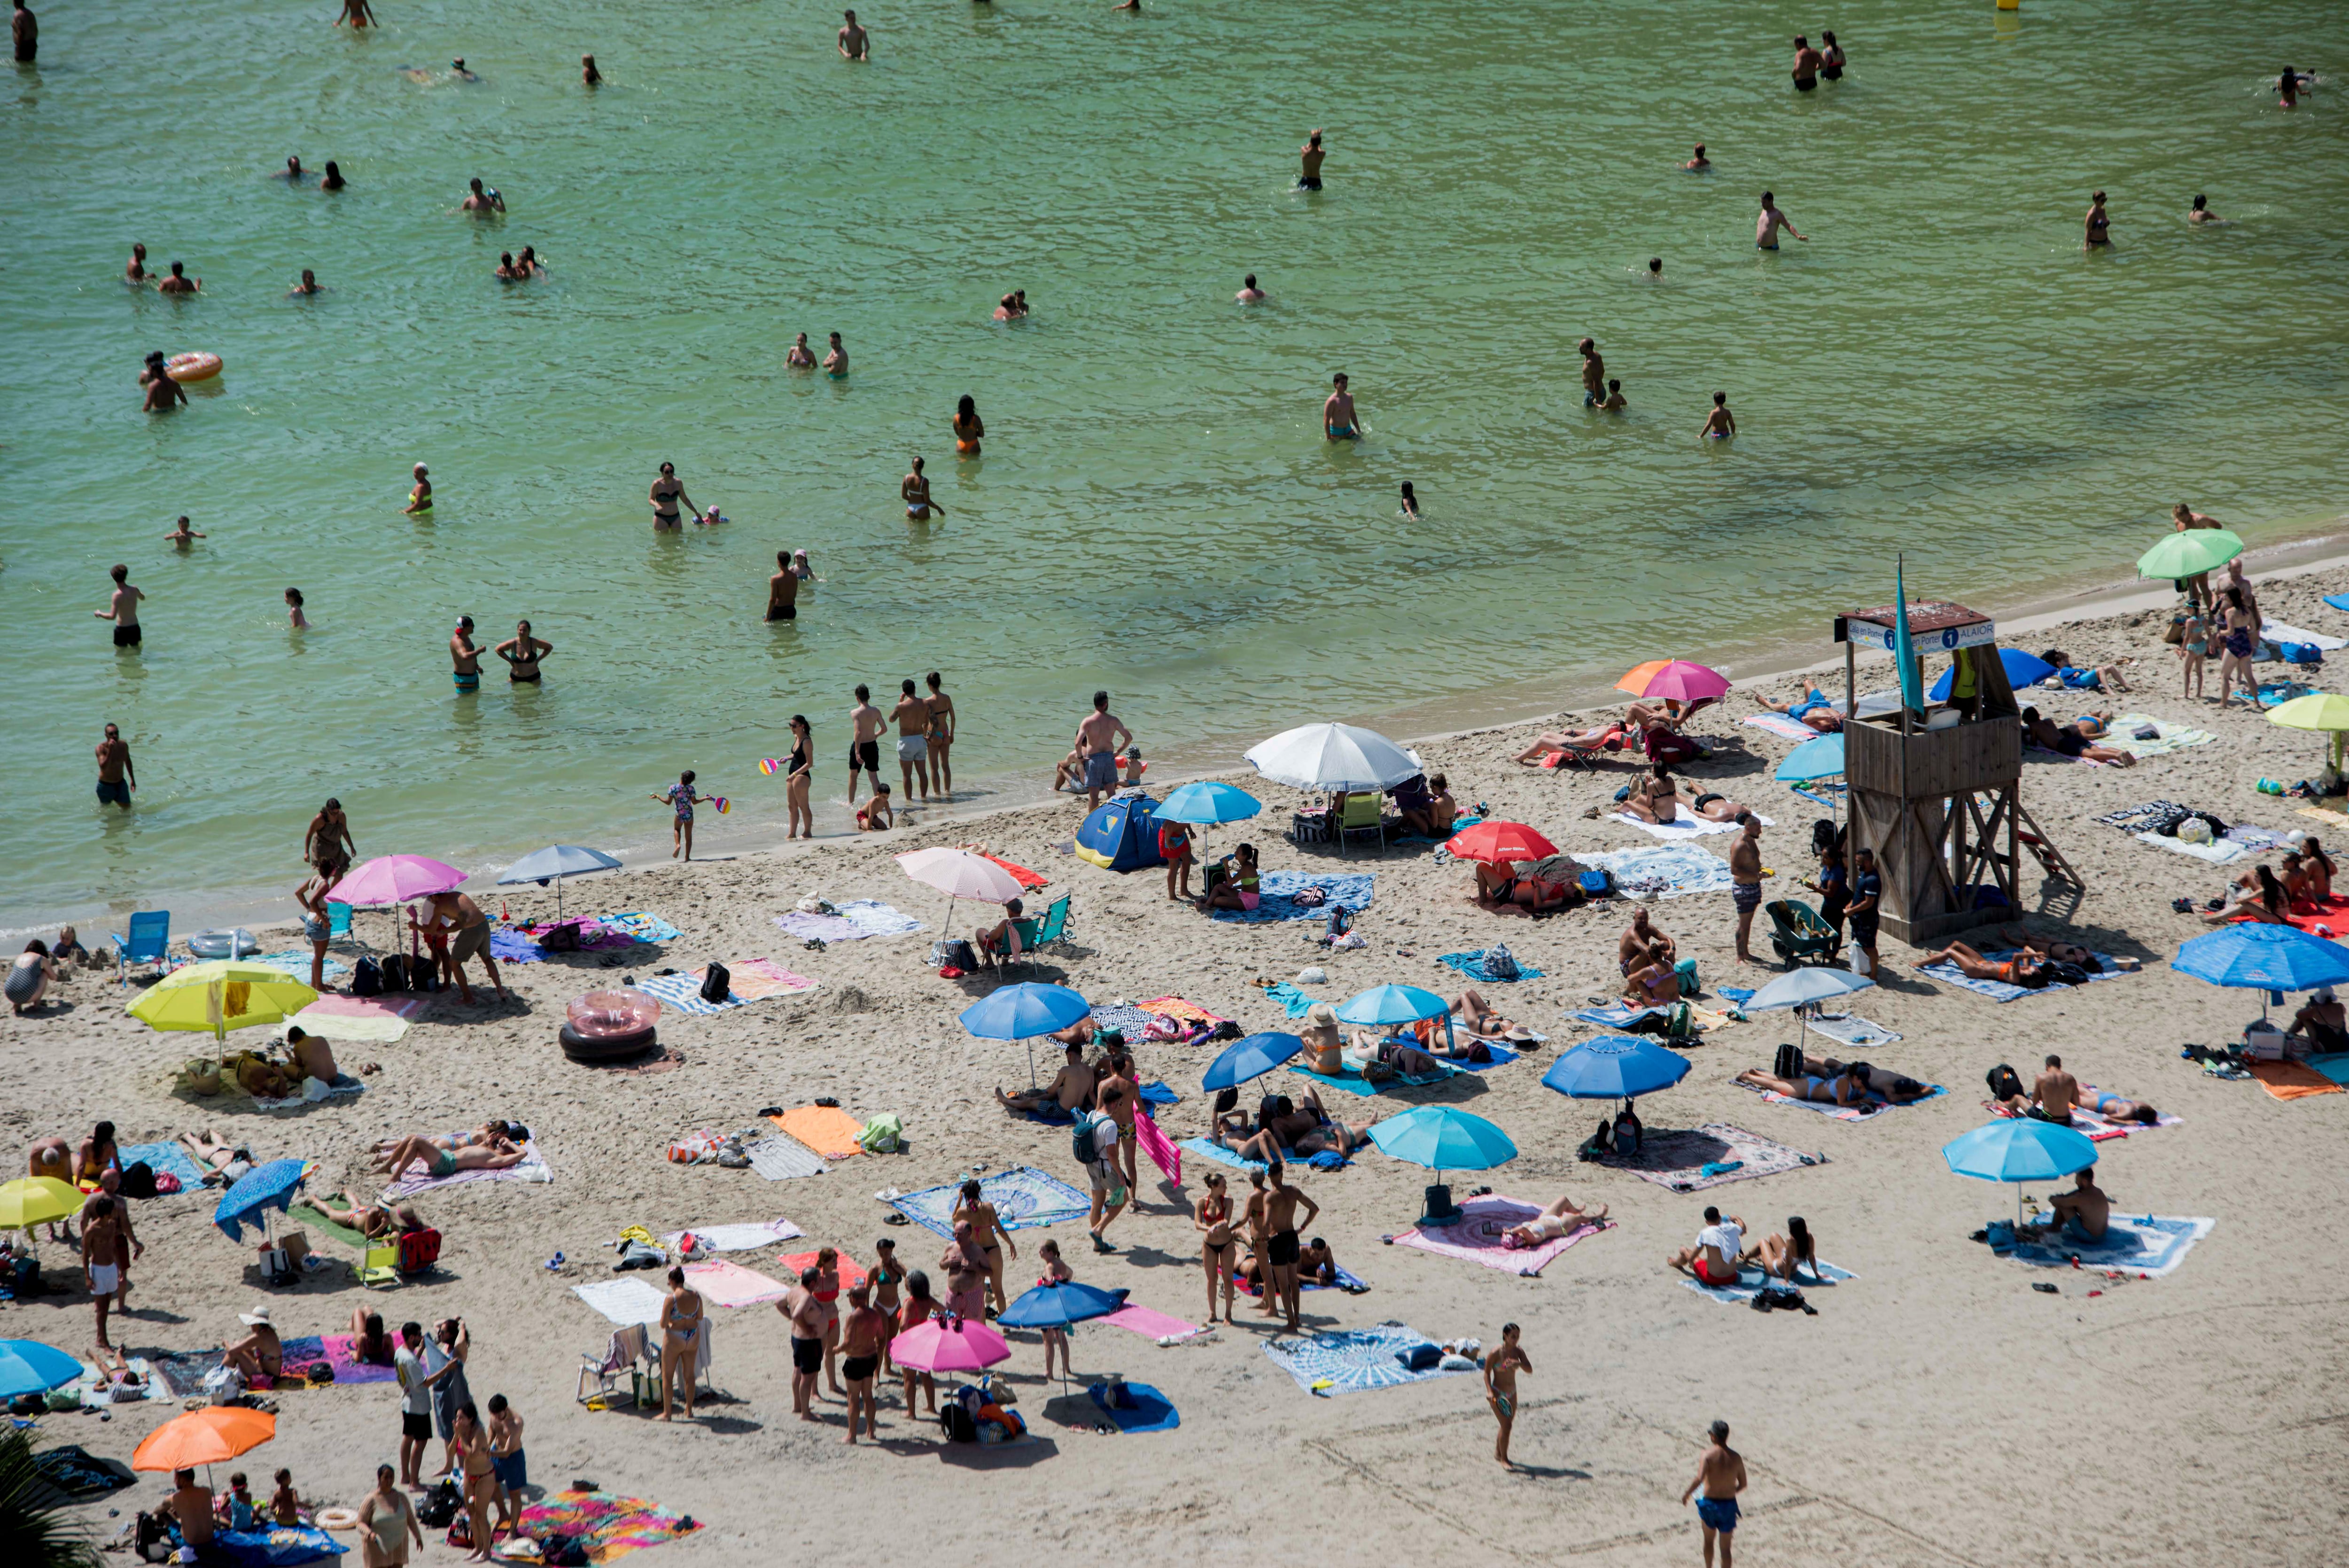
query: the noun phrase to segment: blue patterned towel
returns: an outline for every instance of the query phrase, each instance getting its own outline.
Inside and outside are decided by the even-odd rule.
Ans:
[[[1740,1266],[1738,1283],[1730,1286],[1708,1286],[1692,1278],[1683,1279],[1684,1286],[1722,1303],[1735,1304],[1748,1303],[1766,1284],[1784,1286],[1791,1283],[1794,1288],[1806,1290],[1837,1284],[1857,1277],[1849,1272],[1822,1262],[1815,1266],[1797,1265],[1797,1278],[1790,1283],[1765,1274],[1758,1264]]]
[[[1484,966],[1485,949],[1440,955],[1439,962],[1472,978],[1489,984],[1505,984],[1518,980],[1542,977],[1543,972],[1519,959],[1517,965],[1517,973],[1508,976],[1495,975]]]
[[[2105,1241],[2093,1244],[2070,1240],[2060,1232],[2050,1233],[2045,1241],[2018,1243],[2010,1255],[2038,1266],[2068,1266],[2076,1255],[2082,1269],[2113,1269],[2160,1276],[2178,1269],[2193,1245],[2215,1227],[2214,1219],[2136,1216],[2115,1213],[2109,1217]]]
[[[1689,843],[1666,843],[1592,854],[1578,854],[1574,858],[1588,868],[1606,870],[1613,878],[1619,893],[1636,897],[1676,898],[1696,893],[1729,891],[1734,883],[1726,860]]]
[[[1259,906],[1254,911],[1217,909],[1211,913],[1215,920],[1255,923],[1325,919],[1332,907],[1342,907],[1358,915],[1372,903],[1373,878],[1370,873],[1317,874],[1294,872],[1265,872],[1259,876]],[[1303,907],[1293,902],[1296,894],[1309,887],[1324,890],[1327,903]]]
[[[982,1199],[993,1205],[1005,1230],[1032,1228],[1086,1219],[1090,1212],[1089,1196],[1065,1182],[1033,1167],[1018,1167],[981,1178]],[[961,1196],[958,1181],[901,1195],[890,1202],[912,1221],[949,1240],[953,1233],[951,1216]]]
[[[654,976],[638,981],[636,988],[655,996],[665,1006],[692,1016],[709,1016],[728,1008],[744,1006],[730,994],[725,1002],[712,1005],[699,995],[701,979],[693,974]]]
[[[284,969],[306,981],[310,969],[312,955],[308,950],[286,950],[282,952],[255,955],[246,961]],[[349,972],[349,965],[329,955],[324,961],[322,978],[329,979]]]
[[[1404,1325],[1389,1321],[1365,1330],[1328,1331],[1300,1337],[1277,1337],[1265,1342],[1265,1354],[1295,1379],[1301,1390],[1328,1396],[1391,1387],[1456,1374],[1437,1367],[1421,1371],[1409,1370],[1400,1357],[1433,1341]],[[1326,1381],[1331,1387],[1317,1389],[1314,1385]]]
[[[2072,987],[2051,983],[2035,991],[2000,981],[1971,978],[1961,974],[1953,964],[1944,963],[1918,967],[1917,972],[1934,979],[1974,992],[2002,1004],[2032,995],[2059,992]],[[2127,972],[2115,968],[2116,960],[2109,954],[2096,954],[2107,967],[2090,976],[2090,983],[2120,978]],[[2013,949],[1983,953],[1982,957],[1989,963],[2008,963],[2017,955]]]
[[[1180,1426],[1179,1416],[1172,1403],[1155,1387],[1128,1380],[1123,1385],[1131,1405],[1115,1408],[1107,1403],[1106,1385],[1093,1385],[1088,1390],[1092,1401],[1105,1419],[1127,1435],[1170,1430]]]
[[[678,939],[684,934],[679,929],[661,917],[644,912],[629,912],[599,917],[596,923],[608,930],[618,931],[633,936],[640,943],[663,943]]]

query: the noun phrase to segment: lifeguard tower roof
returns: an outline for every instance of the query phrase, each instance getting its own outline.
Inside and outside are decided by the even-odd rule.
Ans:
[[[1922,601],[1909,603],[1907,607],[1912,645],[1920,652],[1986,645],[1995,642],[1995,627],[1992,620],[1964,605],[1950,602]],[[1889,606],[1851,611],[1837,622],[1834,640],[1889,651],[1894,645],[1895,608]]]

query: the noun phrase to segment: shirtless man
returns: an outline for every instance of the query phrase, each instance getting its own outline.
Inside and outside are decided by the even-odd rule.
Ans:
[[[129,746],[120,738],[118,726],[109,722],[105,727],[103,738],[95,750],[98,768],[97,796],[101,804],[112,803],[126,810],[130,810],[132,790],[136,789],[135,771]]]
[[[175,1470],[173,1477],[174,1489],[166,1503],[180,1529],[184,1543],[200,1555],[213,1543],[215,1526],[212,1495],[208,1487],[198,1485],[193,1469]]]
[[[908,521],[927,521],[932,515],[944,516],[944,507],[932,499],[928,481],[924,473],[924,459],[917,455],[911,459],[911,470],[901,481],[901,496],[905,507],[905,514]]]
[[[288,297],[315,296],[326,291],[316,282],[313,269],[304,268],[302,272],[299,284],[289,291]]]
[[[1105,689],[1093,693],[1092,712],[1082,720],[1076,732],[1074,749],[1083,756],[1088,811],[1099,806],[1102,796],[1117,789],[1117,765],[1119,747],[1135,738],[1108,709],[1109,694]]]
[[[1619,379],[1609,377],[1607,382],[1606,395],[1595,405],[1599,411],[1621,412],[1627,406],[1627,400],[1621,393]]]
[[[140,384],[144,388],[142,412],[168,412],[186,404],[188,400],[185,389],[164,370],[161,356],[158,353],[150,356],[150,362],[140,377]]]
[[[1585,397],[1586,407],[1596,407],[1605,396],[1604,360],[1595,347],[1595,340],[1585,336],[1577,346],[1581,358],[1581,377]]]
[[[800,579],[792,568],[792,558],[789,550],[779,550],[777,553],[778,571],[770,578],[770,596],[764,618],[769,623],[795,620],[796,616],[796,600]]]
[[[116,648],[139,648],[142,636],[137,607],[146,596],[142,591],[129,583],[127,565],[119,563],[110,568],[109,575],[114,584],[108,608],[93,612],[94,617],[113,623],[113,644]]]
[[[36,16],[22,0],[16,0],[12,8],[11,29],[15,60],[22,65],[36,63],[38,29]]]
[[[86,1286],[93,1299],[98,1348],[112,1349],[107,1334],[109,1303],[119,1307],[125,1284],[119,1252],[126,1246],[124,1221],[118,1213],[119,1200],[106,1192],[96,1193],[85,1205],[82,1252]]]
[[[1825,62],[1823,56],[1809,44],[1806,36],[1797,36],[1794,40],[1795,51],[1792,73],[1794,86],[1798,92],[1810,92],[1817,87],[1817,73]]]
[[[1737,913],[1736,960],[1742,964],[1756,963],[1748,946],[1754,915],[1761,904],[1763,867],[1759,844],[1763,829],[1760,819],[1748,813],[1741,818],[1741,832],[1728,855],[1733,879],[1733,903]]]
[[[869,781],[877,788],[883,783],[878,769],[878,739],[885,728],[885,717],[871,702],[869,686],[861,684],[854,688],[858,705],[851,711],[852,730],[851,780],[848,802],[854,805],[860,769],[869,775]]]
[[[1257,286],[1257,275],[1252,273],[1245,275],[1243,288],[1236,295],[1236,302],[1245,304],[1261,303],[1268,297],[1268,293]]]
[[[2072,1111],[2081,1099],[2081,1088],[2075,1078],[2063,1068],[2059,1057],[2051,1053],[2044,1059],[2044,1066],[2028,1096],[2010,1097],[2004,1103],[2009,1109],[2023,1116],[2065,1126],[2073,1126]]]
[[[305,832],[303,858],[331,883],[347,872],[357,851],[345,812],[337,798],[329,798],[311,820]]]
[[[201,278],[191,278],[185,275],[183,263],[176,260],[171,263],[169,275],[158,283],[159,291],[170,294],[191,294],[201,291]]]
[[[480,684],[479,648],[472,637],[474,623],[471,615],[460,615],[449,643],[455,689],[460,693],[478,691]]]
[[[1706,155],[1705,144],[1700,143],[1694,145],[1692,157],[1682,164],[1682,169],[1686,171],[1702,172],[1709,170],[1712,166]]]
[[[953,698],[943,692],[941,673],[934,670],[925,677],[930,696],[923,699],[929,712],[928,748],[932,774],[942,799],[951,799],[953,794],[950,758],[950,750],[955,739],[957,718]]]
[[[433,507],[433,488],[429,478],[429,469],[426,464],[419,462],[412,469],[413,484],[407,506],[403,510],[406,514],[419,514],[431,511]]]
[[[470,896],[460,892],[450,891],[431,894],[426,901],[432,915],[425,929],[438,929],[449,936],[446,973],[460,987],[461,1003],[471,1006],[474,999],[463,967],[468,958],[480,957],[489,979],[502,999],[505,995],[490,947],[491,926],[486,915]]]
[[[493,191],[485,191],[482,180],[474,176],[469,181],[470,193],[460,203],[459,211],[472,213],[503,213],[507,210],[502,195]]]
[[[1072,1041],[1065,1047],[1066,1063],[1050,1084],[1042,1088],[1008,1094],[999,1088],[995,1092],[999,1102],[1012,1114],[1023,1114],[1047,1103],[1057,1103],[1062,1110],[1074,1114],[1087,1104],[1094,1092],[1097,1081],[1094,1069],[1084,1062],[1082,1044]]]
[[[839,53],[845,59],[853,61],[869,61],[869,37],[865,29],[858,24],[854,11],[843,11],[844,24],[837,34],[836,46]]]
[[[1785,213],[1775,206],[1773,193],[1766,191],[1762,194],[1756,229],[1756,248],[1775,251],[1778,249],[1778,233],[1782,231],[1802,242],[1807,238],[1799,232]]]
[[[1713,396],[1713,407],[1701,431],[1701,438],[1726,438],[1735,436],[1736,430],[1733,417],[1725,403],[1725,392],[1716,391]]]
[[[2092,1169],[2084,1168],[2075,1174],[2075,1188],[2072,1192],[2053,1194],[2049,1200],[2051,1217],[2023,1227],[2035,1240],[2051,1231],[2058,1233],[2062,1240],[2089,1245],[2099,1244],[2106,1239],[2110,1214],[2110,1198],[2095,1184]]]
[[[1653,924],[1648,905],[1635,906],[1630,923],[1619,938],[1619,969],[1628,975],[1634,966],[1659,960],[1669,964],[1676,960],[1676,944],[1671,937]]]
[[[1322,145],[1323,131],[1318,128],[1310,133],[1308,142],[1300,150],[1301,169],[1297,189],[1306,191],[1319,191],[1322,187],[1320,172],[1326,154]]]
[[[1320,1210],[1311,1198],[1285,1182],[1285,1167],[1277,1158],[1267,1162],[1267,1185],[1257,1233],[1262,1243],[1259,1250],[1267,1272],[1263,1303],[1268,1311],[1278,1302],[1290,1334],[1301,1329],[1299,1229],[1311,1224]],[[1296,1210],[1301,1203],[1306,1211],[1300,1222]]]
[[[1742,1456],[1726,1445],[1730,1429],[1725,1421],[1716,1420],[1710,1427],[1711,1444],[1701,1457],[1697,1472],[1683,1493],[1683,1505],[1702,1487],[1702,1494],[1697,1502],[1706,1568],[1713,1567],[1716,1538],[1719,1545],[1721,1568],[1733,1568],[1733,1537],[1739,1520],[1738,1494],[1747,1486],[1747,1476]]]
[[[861,1281],[847,1290],[850,1309],[843,1326],[841,1371],[845,1381],[848,1410],[846,1443],[854,1445],[861,1409],[867,1436],[877,1441],[877,1401],[874,1384],[885,1336],[886,1315],[871,1305],[869,1284]]]
[[[930,715],[928,707],[916,695],[916,683],[910,677],[901,682],[901,696],[889,716],[898,727],[897,757],[900,766],[904,798],[909,804],[916,799],[916,784],[918,780],[920,799],[926,800],[933,797],[928,768],[928,732]]]
[[[208,538],[208,534],[191,530],[190,517],[184,513],[177,518],[174,530],[163,537],[165,541],[182,550],[194,540]]]
[[[798,1281],[775,1305],[778,1313],[785,1316],[789,1325],[792,1362],[792,1410],[803,1421],[814,1422],[817,1418],[812,1408],[823,1360],[823,1327],[824,1305],[814,1295],[820,1275],[812,1265],[802,1270]]]
[[[648,500],[655,515],[655,530],[681,530],[680,505],[698,511],[677,478],[674,464],[665,460],[659,466],[658,475],[650,487]]]
[[[1530,1362],[1519,1343],[1520,1326],[1513,1321],[1503,1326],[1502,1345],[1488,1357],[1484,1369],[1488,1402],[1499,1423],[1494,1456],[1506,1468],[1514,1468],[1508,1451],[1516,1408],[1516,1377],[1520,1371],[1530,1373]]]
[[[820,366],[833,379],[843,379],[849,373],[849,361],[839,331],[828,333],[828,351]]]
[[[1325,401],[1322,417],[1326,440],[1359,439],[1360,431],[1354,402],[1348,388],[1349,377],[1342,372],[1332,377],[1333,391]]]

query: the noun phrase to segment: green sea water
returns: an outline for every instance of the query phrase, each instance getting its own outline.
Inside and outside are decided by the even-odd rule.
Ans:
[[[0,645],[14,852],[0,872],[0,922],[290,890],[307,816],[330,793],[349,807],[362,853],[419,851],[481,867],[551,841],[639,845],[667,835],[651,793],[686,766],[738,804],[716,835],[773,831],[789,715],[816,721],[822,825],[843,828],[849,688],[942,669],[964,715],[958,785],[1034,788],[1100,686],[1153,755],[1206,751],[1313,717],[1489,708],[1604,681],[1641,657],[1738,648],[1889,597],[1896,551],[1918,591],[1992,600],[2127,567],[2183,498],[2262,539],[2344,511],[2349,98],[2330,80],[2289,114],[2268,86],[2286,62],[2328,73],[2349,31],[2327,0],[2152,8],[2110,0],[1949,5],[1378,7],[1151,0],[1139,15],[1068,0],[874,4],[869,66],[837,57],[837,10],[792,0],[662,7],[381,2],[378,33],[330,27],[331,8],[209,0],[50,7],[38,63],[0,77],[8,239],[0,264]],[[443,643],[460,612],[496,639],[525,615],[555,647],[543,687],[453,693]],[[217,351],[228,369],[170,417],[142,415],[133,377],[148,349]],[[644,495],[664,458],[730,525],[656,538]],[[96,804],[90,751],[109,718],[132,740],[141,789],[132,814]],[[144,652],[119,656],[93,616],[119,560],[148,594]],[[760,620],[775,550],[809,548],[823,577],[788,626]],[[1832,25],[1852,58],[1845,80],[1795,95],[1789,38]],[[202,297],[174,302],[119,281],[132,240],[204,279]],[[1630,402],[1619,417],[1583,409],[1573,345],[1591,335]],[[854,368],[844,383],[784,370],[795,332],[843,334]],[[1368,438],[1324,443],[1317,410],[1334,370],[1350,373]],[[909,526],[895,482],[922,452],[947,518]],[[1755,253],[1756,196],[1768,188],[1809,241]],[[988,425],[984,459],[957,463],[947,424],[967,392]],[[1330,146],[1324,192],[1292,191],[1298,145],[1318,125]],[[2093,187],[2110,191],[2116,247],[2084,256],[2080,218]],[[346,171],[341,194],[270,178],[289,152]],[[492,270],[527,242],[553,275],[507,288]],[[473,174],[504,193],[502,220],[454,212]],[[399,514],[416,460],[440,487],[429,521]],[[1696,439],[1714,389],[1737,414],[1734,443]],[[181,511],[210,537],[181,553],[160,539]],[[1007,328],[988,313],[1015,286],[1035,315]],[[316,631],[287,630],[285,586],[302,588]],[[2189,228],[2196,191],[2230,223]],[[1272,300],[1233,304],[1248,270]],[[329,292],[287,298],[305,266]],[[1678,171],[1700,139],[1716,168]],[[1409,479],[1425,519],[1396,515]]]

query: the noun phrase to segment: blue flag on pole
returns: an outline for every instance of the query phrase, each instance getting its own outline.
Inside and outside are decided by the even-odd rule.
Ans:
[[[1906,608],[1904,568],[1896,564],[1896,613],[1894,646],[1902,703],[1908,708],[1921,713],[1925,706]]]

